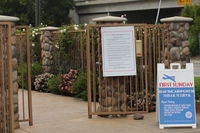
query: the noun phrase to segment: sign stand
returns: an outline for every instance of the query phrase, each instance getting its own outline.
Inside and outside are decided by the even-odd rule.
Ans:
[[[159,127],[160,129],[164,129],[166,127],[189,127],[196,128],[196,120],[195,99],[194,78],[193,65],[192,63],[186,63],[186,69],[182,69],[180,68],[180,64],[174,63],[170,64],[170,69],[165,69],[165,68],[164,64],[157,64],[158,71],[157,72],[157,80],[158,78],[157,85],[157,111],[157,119],[159,122]],[[178,67],[178,69],[173,69],[174,66]]]

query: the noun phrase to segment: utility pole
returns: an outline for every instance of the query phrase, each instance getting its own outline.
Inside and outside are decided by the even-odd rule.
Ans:
[[[162,0],[160,0],[157,13],[155,24],[157,24],[160,12],[160,11]]]
[[[35,26],[38,26],[40,23],[41,22],[40,17],[40,11],[41,13],[40,8],[41,3],[40,5],[40,0],[35,0]]]

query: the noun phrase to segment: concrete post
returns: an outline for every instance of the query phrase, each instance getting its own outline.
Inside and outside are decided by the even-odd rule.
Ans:
[[[166,39],[166,43],[164,55],[165,59],[164,62],[166,67],[169,68],[170,63],[177,62],[177,63],[181,63],[181,67],[184,68],[185,68],[186,64],[190,62],[190,54],[188,37],[189,23],[194,20],[192,18],[176,16],[174,17],[164,18],[160,21],[169,25],[167,30],[168,32],[168,38]]]

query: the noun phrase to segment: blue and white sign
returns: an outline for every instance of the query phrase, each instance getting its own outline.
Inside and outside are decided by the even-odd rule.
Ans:
[[[157,65],[158,69],[157,79],[158,79],[157,89],[158,105],[158,115],[160,128],[162,129],[165,127],[191,127],[196,128],[196,119],[195,102],[195,98],[194,79],[193,64],[189,62],[186,66],[186,69],[180,69],[180,64],[175,64],[171,64],[171,69],[166,69],[164,68],[164,64],[159,64]],[[178,65],[179,69],[172,69],[172,65]]]

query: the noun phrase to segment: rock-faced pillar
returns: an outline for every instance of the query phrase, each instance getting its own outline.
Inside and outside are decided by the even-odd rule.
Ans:
[[[10,40],[12,47],[11,45],[12,51],[12,67],[13,73],[12,71],[13,87],[13,94],[14,112],[15,128],[19,128],[19,114],[18,97],[18,77],[17,73],[18,63],[17,58],[18,54],[16,46],[16,38],[15,33],[16,31],[15,22],[20,20],[18,19],[20,18],[15,17],[0,15],[0,22],[3,22],[11,24],[11,32],[10,30],[11,34]]]
[[[167,28],[168,34],[168,38],[166,39],[165,52],[164,54],[165,58],[164,62],[166,67],[169,68],[170,63],[174,63],[175,62],[180,63],[182,68],[185,68],[186,64],[190,62],[190,56],[189,43],[188,39],[189,23],[194,20],[192,18],[176,16],[174,17],[165,18],[161,19],[161,22],[168,24],[168,30]]]
[[[51,72],[53,63],[53,52],[52,54],[54,46],[53,41],[52,32],[60,29],[56,27],[50,27],[50,26],[48,27],[40,28],[40,29],[42,32],[40,39],[41,49],[42,64],[43,70],[44,72],[49,73]]]

